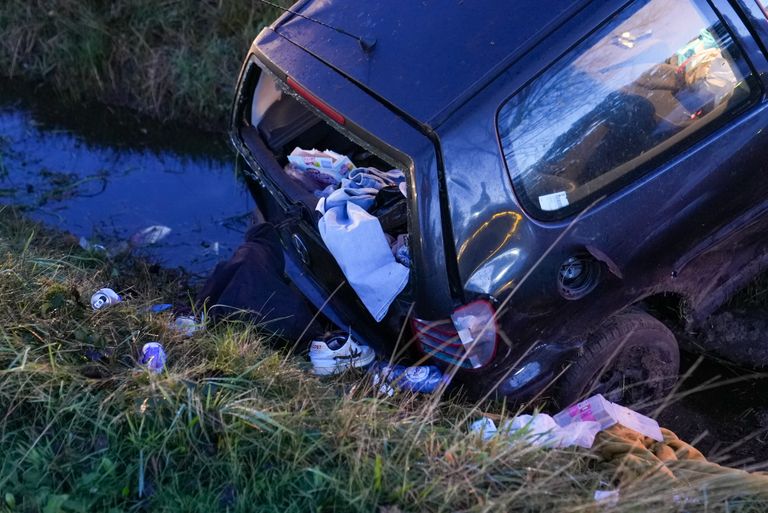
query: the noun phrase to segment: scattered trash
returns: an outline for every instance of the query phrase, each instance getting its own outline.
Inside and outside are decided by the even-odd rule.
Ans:
[[[596,490],[594,493],[594,498],[595,502],[608,506],[613,506],[619,503],[620,495],[619,490]]]
[[[188,338],[194,335],[196,332],[204,329],[204,321],[199,321],[193,316],[179,316],[171,323],[170,327],[183,336]]]
[[[200,243],[204,249],[204,253],[207,254],[219,255],[220,251],[220,245],[218,241],[210,242],[204,241]]]
[[[574,405],[566,409],[554,416],[554,420],[559,426],[564,427],[574,422],[591,421],[596,421],[600,423],[602,430],[617,424],[632,429],[661,443],[664,439],[659,424],[654,420],[630,409],[606,400],[602,395],[598,394]]]
[[[537,447],[550,448],[564,448],[576,446],[588,449],[592,447],[596,435],[602,429],[599,422],[589,421],[575,422],[564,427],[558,425],[552,417],[545,414],[540,413],[533,415],[520,415],[505,421],[499,429],[490,418],[483,418],[470,424],[470,432],[480,434],[485,441],[500,435],[509,437],[516,436]]]
[[[664,442],[664,437],[657,422],[630,409],[606,400],[602,395],[598,394],[564,410],[553,417],[540,413],[533,415],[520,415],[505,421],[499,430],[490,418],[482,418],[470,424],[470,432],[481,435],[484,441],[499,435],[511,436],[518,433],[529,443],[538,447],[561,448],[576,446],[591,449],[598,433],[617,424],[659,442]]]
[[[93,244],[84,237],[82,235],[79,240],[79,245],[82,249],[96,253],[107,253],[107,248],[100,244]]]
[[[168,236],[172,232],[171,228],[163,225],[154,225],[141,230],[130,237],[129,242],[131,247],[143,247],[155,244]]]
[[[370,371],[373,375],[373,385],[378,387],[378,392],[392,397],[397,390],[419,393],[432,393],[449,382],[449,376],[444,374],[438,367],[430,365],[424,366],[412,366],[381,364],[375,364]]]
[[[483,441],[488,441],[497,435],[498,429],[494,421],[486,416],[471,423],[469,429],[470,433],[478,435],[482,438]]]
[[[306,150],[296,147],[288,157],[289,163],[296,169],[306,174],[322,188],[340,183],[342,176],[354,168],[354,166],[347,156],[341,155],[330,150],[323,152],[314,149],[310,150]]]
[[[337,374],[351,368],[365,368],[373,362],[376,355],[371,347],[357,343],[353,340],[352,335],[344,332],[339,331],[328,334],[320,340],[313,340],[310,345],[309,357],[313,365],[314,374],[322,376]]]
[[[165,304],[158,304],[152,305],[146,309],[148,311],[152,313],[160,313],[168,310],[172,308],[174,306],[171,304],[163,303]]]
[[[101,288],[91,296],[91,305],[94,310],[101,310],[122,301],[121,297],[116,292],[110,288]]]
[[[158,373],[162,372],[166,364],[167,358],[164,348],[159,342],[147,342],[142,348],[142,352],[140,362],[141,364],[146,366],[151,372]]]

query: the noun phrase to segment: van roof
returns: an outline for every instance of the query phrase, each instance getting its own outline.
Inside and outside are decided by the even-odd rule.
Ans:
[[[322,25],[297,16],[284,16],[274,28],[279,33],[420,122],[435,126],[470,96],[504,69],[515,56],[529,48],[568,17],[587,4],[590,0],[521,0],[513,3],[494,0],[451,0],[440,2],[425,0],[389,0],[377,2],[354,0],[312,0],[293,8],[303,15],[363,38],[377,41],[372,50],[367,54],[355,39]]]

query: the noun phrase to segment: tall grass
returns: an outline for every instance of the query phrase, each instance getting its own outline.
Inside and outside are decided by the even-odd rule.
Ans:
[[[483,441],[467,433],[466,419],[478,417],[487,406],[408,395],[385,398],[375,396],[365,376],[355,373],[323,381],[309,374],[306,361],[271,348],[270,341],[256,326],[233,323],[220,325],[186,340],[168,329],[169,314],[148,314],[143,308],[155,301],[184,298],[184,279],[134,261],[110,262],[80,249],[71,240],[49,233],[7,209],[0,211],[0,481],[0,509],[25,512],[122,511],[381,511],[520,511],[764,511],[763,506],[739,497],[739,489],[700,493],[701,483],[681,483],[677,489],[655,485],[631,487],[618,506],[596,506],[591,495],[601,483],[611,483],[614,475],[586,450],[540,450],[518,439]],[[136,362],[139,348],[150,339],[163,341],[169,356],[166,372],[152,376]],[[91,292],[108,283],[127,295],[126,301],[104,311],[92,312],[87,303]],[[673,495],[688,497],[686,505]],[[502,404],[495,412],[506,415]]]
[[[276,18],[280,11],[255,0],[198,1],[194,0],[122,0],[107,2],[96,0],[4,0],[0,5],[0,67],[7,76],[45,81],[73,100],[88,98],[133,108],[163,119],[181,120],[220,129],[226,121],[237,72],[250,43],[262,27]]]

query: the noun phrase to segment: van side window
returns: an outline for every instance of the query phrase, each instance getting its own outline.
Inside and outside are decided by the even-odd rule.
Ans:
[[[535,217],[547,220],[564,218],[627,183],[672,152],[677,151],[713,128],[759,96],[759,87],[725,27],[706,2],[697,0],[652,0],[634,2],[554,65],[527,85],[501,107],[497,120],[502,149],[517,194],[523,206]]]

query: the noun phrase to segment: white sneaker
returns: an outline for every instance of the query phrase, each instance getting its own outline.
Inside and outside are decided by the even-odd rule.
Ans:
[[[310,347],[309,356],[313,366],[315,374],[323,376],[336,374],[353,367],[357,368],[366,367],[374,361],[376,355],[372,348],[355,342],[350,334],[342,332],[336,332],[326,335],[322,340],[312,340]]]

